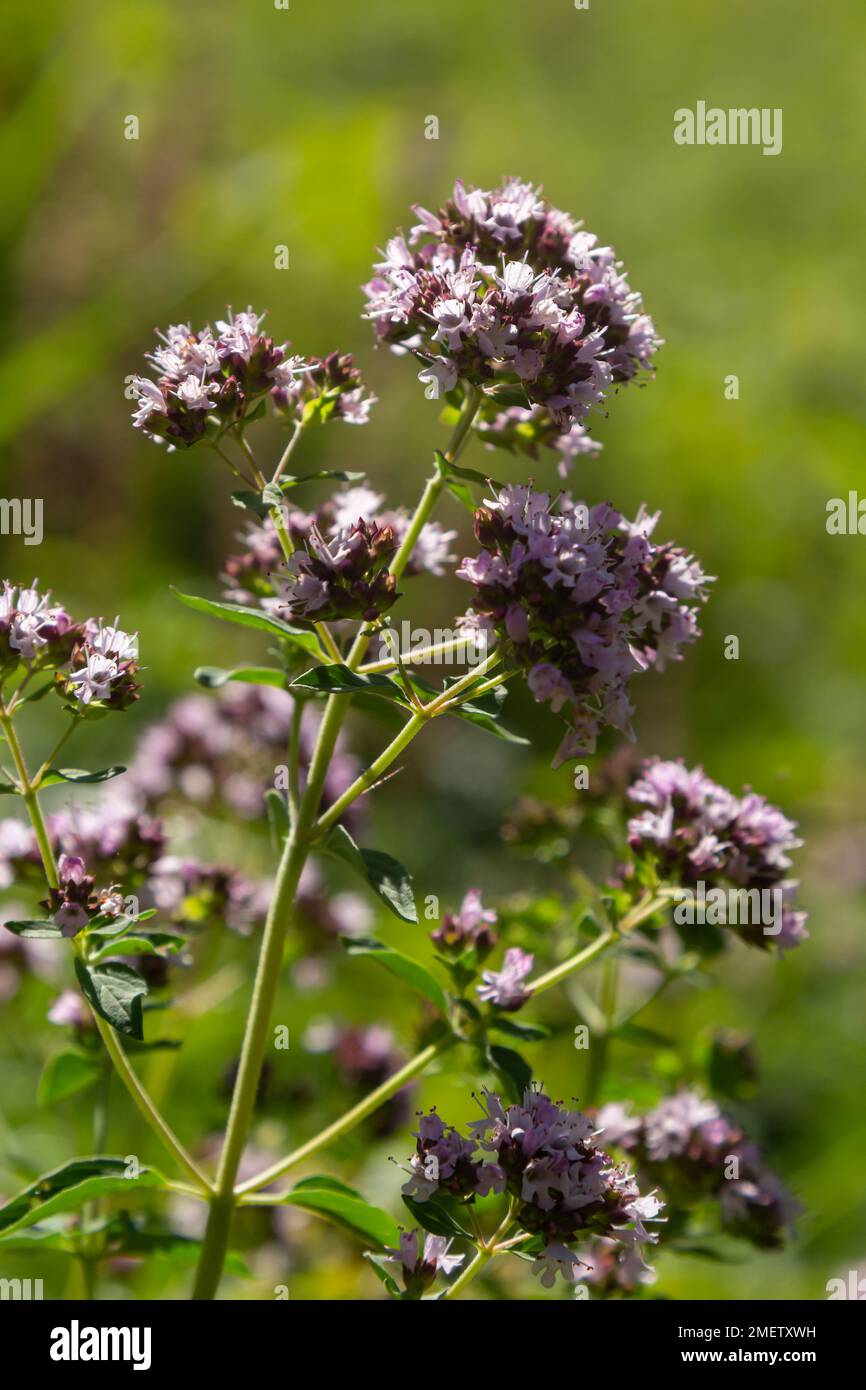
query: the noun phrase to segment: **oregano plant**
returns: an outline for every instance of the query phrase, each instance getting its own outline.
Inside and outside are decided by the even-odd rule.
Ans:
[[[373,477],[304,463],[305,444],[321,429],[375,425],[375,401],[351,355],[304,356],[272,337],[251,307],[197,330],[185,322],[164,330],[135,381],[134,427],[161,448],[215,458],[243,534],[208,596],[174,590],[191,621],[249,628],[247,664],[198,668],[200,689],[146,728],[127,766],[98,767],[98,732],[145,695],[137,634],[105,618],[68,612],[60,594],[12,576],[0,595],[1,794],[23,810],[0,823],[1,881],[25,908],[4,909],[3,963],[21,973],[48,959],[67,976],[48,1017],[69,1039],[43,1071],[40,1101],[93,1103],[96,1152],[42,1176],[0,1207],[0,1248],[37,1240],[79,1262],[92,1295],[107,1261],[157,1256],[190,1266],[190,1296],[210,1300],[246,1267],[232,1245],[239,1212],[296,1208],[339,1227],[367,1265],[369,1298],[459,1298],[479,1275],[496,1296],[651,1297],[667,1250],[716,1257],[720,1238],[771,1249],[786,1241],[798,1207],[745,1132],[736,1105],[751,1063],[742,1041],[723,1035],[698,1065],[689,1040],[660,1036],[637,1018],[672,985],[703,983],[722,950],[790,951],[807,937],[791,868],[797,827],[756,791],[731,792],[682,760],[634,757],[632,721],[644,674],[663,674],[696,640],[711,581],[688,550],[657,536],[659,514],[624,515],[580,474],[601,448],[587,428],[627,385],[651,381],[660,338],[614,251],[528,184],[511,179],[490,192],[457,183],[446,204],[388,242],[363,295],[375,342],[412,359],[437,414],[427,459],[404,460],[401,504],[389,508]],[[499,739],[504,760],[527,740],[508,723],[509,693],[525,683],[543,729],[552,715],[562,724],[554,763],[567,794],[501,807],[500,853],[526,869],[531,891],[503,894],[468,883],[445,911],[419,912],[412,871],[371,835],[369,803],[386,799],[405,750],[463,724],[473,738]],[[273,1065],[275,997],[288,972],[300,989],[324,951],[347,979],[376,965],[389,974],[420,1041],[408,1058],[375,1016],[326,1040],[350,1105],[289,1152],[260,1156],[251,1140],[264,1075]],[[218,999],[221,982],[208,941],[226,927],[244,939],[248,1004],[240,1056],[230,1066],[221,1138],[178,1139],[169,1085],[152,1094],[141,1065],[155,1048],[171,1062],[196,1026],[195,996]],[[262,829],[273,871],[259,880],[236,864],[200,862],[173,838],[177,807]],[[389,1135],[399,1169],[390,1211],[341,1179],[340,1145],[373,1127]],[[453,572],[465,587],[466,606],[426,642],[405,641],[412,595]],[[109,1153],[117,1077],[165,1154],[160,1170]],[[619,1042],[687,1059],[654,1094],[624,1094],[610,1055]],[[61,702],[65,728],[53,749],[24,750],[18,715],[40,700]],[[575,1059],[574,1096],[552,1096],[532,1057],[555,1030]],[[412,1085],[431,1072],[452,1076],[457,1122],[433,1109],[411,1116]],[[352,742],[357,712],[386,728],[378,754],[363,766]],[[617,988],[621,969],[639,965],[647,985],[626,1007]],[[178,1203],[198,1210],[197,1235],[171,1226]],[[175,1037],[151,1039],[154,1011],[169,1013]],[[63,783],[65,809],[45,812],[42,791]],[[355,876],[357,895],[331,890],[331,869]],[[159,663],[159,633],[142,632],[150,666]],[[284,431],[282,449],[267,458],[274,416]],[[585,846],[594,845],[597,878],[579,868]],[[171,982],[185,968],[194,980],[175,1000]]]

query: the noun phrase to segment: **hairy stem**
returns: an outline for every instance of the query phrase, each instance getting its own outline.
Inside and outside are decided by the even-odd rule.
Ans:
[[[209,1192],[211,1188],[209,1181],[193,1160],[153,1102],[134,1071],[111,1025],[94,1013],[95,1022],[107,1052],[120,1078],[140,1113],[166,1149],[193,1180],[200,1194]]]
[[[344,1115],[284,1158],[237,1188],[237,1195],[251,1194],[268,1185],[278,1177],[294,1168],[353,1129],[399,1091],[413,1078],[426,1069],[430,1062],[455,1046],[458,1040],[452,1035],[447,1035],[424,1049]]]

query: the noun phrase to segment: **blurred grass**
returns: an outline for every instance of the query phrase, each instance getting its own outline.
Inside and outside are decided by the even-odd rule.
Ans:
[[[354,351],[381,401],[367,430],[330,429],[308,443],[309,466],[365,467],[394,503],[412,501],[441,432],[407,362],[372,353],[358,289],[375,251],[416,202],[438,205],[456,176],[487,186],[509,172],[543,183],[548,196],[617,246],[666,339],[655,384],[623,395],[594,429],[606,450],[574,485],[631,511],[643,500],[664,512],[659,532],[691,547],[717,579],[702,642],[679,669],[640,684],[638,726],[641,750],[697,760],[735,789],[748,782],[800,818],[808,844],[801,866],[813,940],[780,966],[739,951],[721,968],[723,988],[658,1004],[648,1019],[690,1039],[721,1023],[754,1032],[764,1071],[754,1110],[773,1160],[809,1208],[792,1251],[731,1266],[666,1262],[660,1291],[684,1297],[822,1297],[826,1281],[864,1259],[862,993],[866,971],[862,903],[866,871],[866,667],[863,540],[825,534],[825,502],[862,485],[865,12],[857,0],[735,0],[722,6],[602,0],[579,12],[566,0],[440,0],[436,6],[291,0],[290,10],[216,3],[94,3],[76,10],[50,2],[14,6],[16,39],[0,52],[7,118],[0,134],[3,352],[0,370],[2,494],[45,497],[46,538],[38,554],[4,537],[4,573],[27,580],[34,568],[74,608],[115,613],[141,630],[148,690],[134,715],[103,725],[108,760],[129,750],[134,731],[190,685],[193,666],[257,651],[256,643],[194,617],[169,597],[168,584],[210,592],[238,518],[208,457],[167,455],[130,430],[123,378],[138,369],[155,325],[217,318],[227,303],[268,308],[270,330],[302,352]],[[376,838],[414,866],[421,887],[451,904],[468,883],[520,882],[495,839],[503,808],[523,789],[562,794],[562,777],[547,768],[557,732],[517,695],[512,722],[544,731],[536,759],[455,728],[441,729],[378,800]],[[6,1010],[3,1102],[8,1189],[28,1158],[45,1167],[89,1142],[74,1104],[53,1115],[31,1112],[45,989]],[[243,994],[193,1031],[178,1066],[172,1103],[187,1138],[220,1125],[224,1105],[212,1091],[242,1024]],[[752,148],[678,148],[672,141],[673,110],[696,102],[784,108],[784,150],[777,159]],[[292,1296],[373,1296],[373,1280],[343,1258],[340,1237],[319,1235],[311,1261],[293,1268]],[[407,1046],[412,1036],[398,994],[360,963],[369,992],[359,999],[352,973],[309,1007],[339,1017],[396,1016]],[[558,1094],[580,1093],[574,1058],[560,1043],[534,1050],[538,1071]],[[418,621],[446,625],[466,602],[456,582],[418,598]],[[351,1180],[393,1203],[399,1177],[377,1149]],[[469,1099],[451,1080],[430,1080],[423,1093],[458,1113]],[[301,1032],[307,1005],[287,990],[283,1012]],[[740,661],[722,659],[725,635],[740,636]],[[291,269],[274,270],[274,246],[289,245]],[[126,115],[139,116],[141,139],[122,138]],[[423,138],[428,114],[440,118],[439,141]],[[740,399],[725,400],[724,378],[739,376]],[[374,748],[377,731],[361,722],[361,746]],[[517,478],[521,467],[506,459],[498,473]],[[641,1059],[616,1057],[640,1075]]]

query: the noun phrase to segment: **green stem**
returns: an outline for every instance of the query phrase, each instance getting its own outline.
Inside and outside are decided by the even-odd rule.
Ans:
[[[487,1242],[480,1246],[475,1257],[452,1284],[447,1287],[442,1297],[448,1299],[452,1298],[461,1292],[486,1266],[495,1255],[499,1253],[499,1241],[514,1224],[514,1202],[510,1200],[508,1212],[500,1225]]]
[[[589,1053],[585,1102],[590,1106],[596,1104],[600,1095],[608,1062],[610,1045],[610,1035],[615,1011],[618,974],[616,958],[610,957],[605,961],[601,992],[601,1009],[604,1019],[604,1026],[598,1037],[594,1038]]]
[[[475,645],[477,640],[474,634],[468,633],[450,640],[414,649],[405,653],[400,652],[400,659],[405,666],[424,664],[437,661],[439,657],[458,653],[463,649]],[[370,674],[390,671],[396,668],[397,662],[394,658],[389,657],[375,661],[365,663],[358,669],[361,674]]]
[[[38,788],[42,778],[59,753],[81,722],[81,716],[74,714],[64,733],[39,768],[32,780],[32,785],[34,789]]]
[[[399,1091],[414,1077],[424,1071],[431,1061],[447,1052],[458,1040],[452,1035],[447,1035],[424,1049],[360,1102],[341,1117],[286,1157],[238,1187],[238,1196],[255,1192],[298,1165],[349,1132]]]
[[[56,861],[39,801],[37,793],[29,777],[26,764],[20,742],[12,720],[5,712],[0,717],[0,722],[19,777],[20,789],[37,840],[48,885],[52,888],[57,888],[59,883]]]
[[[582,950],[535,980],[530,982],[527,987],[528,992],[535,995],[550,988],[562,980],[584,968],[604,952],[617,939],[615,932],[606,932]]]
[[[474,1258],[453,1283],[449,1285],[443,1294],[443,1298],[448,1299],[456,1297],[477,1275],[481,1273],[493,1257],[496,1252],[488,1248],[483,1248],[478,1250]]]
[[[262,943],[217,1179],[216,1195],[211,1206],[193,1293],[195,1299],[203,1300],[215,1297],[229,1243],[237,1173],[248,1133],[266,1047],[286,936],[299,879],[310,849],[309,836],[314,829],[329,764],[352,697],[345,695],[330,695],[325,707],[296,823],[287,840],[278,870]],[[428,482],[404,539],[392,561],[390,571],[399,579],[444,484],[438,476]],[[480,403],[480,393],[469,390],[446,457],[453,460],[464,444]],[[372,633],[366,626],[360,630],[345,661],[352,671],[363,661]]]
[[[171,1155],[193,1180],[200,1193],[208,1193],[212,1188],[206,1176],[198,1167],[154,1104],[135,1073],[111,1025],[94,1013],[94,1018],[102,1040],[118,1074],[141,1115]]]
[[[382,753],[351,785],[329,808],[327,812],[318,820],[316,828],[318,834],[323,834],[341,818],[347,808],[359,797],[373,786],[396,759],[423,729],[428,721],[428,715],[422,712],[412,716],[395,739]]]

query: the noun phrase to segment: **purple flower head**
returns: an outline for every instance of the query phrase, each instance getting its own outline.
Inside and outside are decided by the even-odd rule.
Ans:
[[[399,351],[411,351],[423,365],[420,375],[431,395],[447,394],[460,380],[485,390],[482,424],[489,437],[534,454],[540,442],[558,449],[565,464],[584,448],[571,434],[575,426],[618,385],[650,367],[660,341],[613,253],[565,213],[550,206],[533,186],[510,178],[495,190],[466,189],[458,180],[451,198],[437,214],[416,207],[420,220],[407,237],[394,236],[366,287],[366,316],[373,322],[378,340]],[[503,421],[503,407],[511,408],[515,395],[526,416],[515,431]]]
[[[627,791],[628,798],[640,810],[628,822],[629,844],[637,856],[654,859],[661,873],[689,888],[701,881],[709,885],[727,884],[741,890],[777,891],[781,913],[775,931],[766,932],[756,913],[738,913],[735,928],[742,939],[765,949],[774,939],[780,954],[807,939],[806,914],[795,910],[797,882],[788,878],[792,852],[803,843],[796,835],[797,825],[764,798],[746,788],[741,798],[711,780],[700,767],[688,770],[682,761],[648,760],[640,774]]]
[[[497,972],[488,970],[483,973],[481,985],[477,986],[477,993],[482,1001],[491,1003],[495,1007],[511,1012],[518,1010],[530,996],[523,981],[533,968],[534,957],[518,948],[511,948],[506,951],[504,966]]]
[[[398,546],[390,527],[360,519],[350,528],[326,538],[316,526],[311,529],[305,550],[296,550],[287,565],[288,581],[285,586],[283,607],[292,619],[323,621],[357,618],[370,622],[392,606],[398,597],[395,578],[387,568]]]
[[[665,1098],[644,1116],[633,1116],[627,1106],[607,1105],[598,1112],[599,1137],[605,1144],[624,1149],[633,1159],[642,1181],[658,1182],[676,1209],[708,1197],[717,1199],[723,1227],[764,1249],[781,1246],[800,1208],[775,1175],[765,1165],[759,1150],[713,1101],[693,1091],[684,1090]]]
[[[551,1286],[558,1271],[569,1282],[579,1277],[578,1258],[572,1247],[574,1241],[602,1235],[615,1243],[616,1249],[631,1252],[656,1240],[646,1224],[658,1220],[663,1204],[655,1194],[642,1195],[633,1176],[624,1167],[616,1165],[596,1144],[596,1128],[588,1116],[553,1103],[540,1089],[528,1088],[521,1103],[505,1107],[497,1095],[485,1091],[482,1104],[483,1118],[470,1125],[468,1139],[444,1124],[434,1111],[422,1119],[410,1180],[402,1189],[422,1203],[438,1192],[471,1201],[480,1194],[508,1192],[514,1203],[517,1223],[524,1232],[543,1239],[544,1244],[533,1268],[547,1288]]]
[[[465,1256],[448,1254],[452,1241],[444,1237],[428,1234],[421,1249],[418,1231],[401,1231],[399,1249],[386,1247],[386,1260],[400,1265],[406,1293],[418,1298],[433,1282],[440,1272],[447,1277],[463,1263]]]
[[[525,486],[509,485],[476,512],[475,533],[483,549],[477,556],[464,559],[456,573],[476,588],[473,606],[461,623],[495,632],[509,661],[523,670],[535,699],[564,714],[568,730],[557,755],[557,763],[594,750],[597,735],[608,724],[631,736],[630,677],[651,667],[661,671],[668,660],[680,659],[680,648],[698,637],[697,604],[704,601],[706,580],[695,561],[670,544],[655,545],[649,538],[657,519],[641,511],[631,524],[607,503],[589,508],[564,493],[554,505],[548,495]]]
[[[465,895],[458,913],[445,913],[440,924],[430,935],[440,951],[447,956],[458,956],[470,949],[474,949],[478,959],[483,959],[496,944],[497,935],[493,929],[497,921],[496,911],[483,908],[480,890],[470,887]]]
[[[279,364],[274,371],[271,397],[279,414],[288,416],[296,422],[306,424],[315,419],[322,423],[332,418],[342,420],[348,424],[366,424],[377,398],[366,391],[360,372],[355,366],[351,356],[334,352],[323,359],[313,357],[307,361],[300,358],[291,358]]]
[[[64,936],[75,937],[100,909],[99,901],[94,891],[94,878],[86,872],[84,861],[80,857],[62,853],[58,861],[58,888],[49,888],[49,896],[43,903],[56,925],[60,927]]]
[[[71,654],[71,668],[68,674],[57,676],[56,689],[71,710],[80,715],[98,715],[109,709],[124,710],[139,698],[140,687],[136,680],[138,669],[138,635],[124,632],[116,625],[105,625],[102,620],[90,619],[83,626],[83,631]]]
[[[29,587],[17,586],[6,580],[0,589],[0,673],[8,674],[21,663],[31,670],[57,669],[67,664],[82,633],[81,625],[75,623],[63,607],[52,602],[50,593],[40,593],[36,579]]]
[[[235,314],[229,308],[227,318],[196,332],[187,324],[175,325],[159,335],[160,345],[146,356],[158,379],[136,376],[131,381],[136,400],[132,423],[154,441],[166,443],[170,449],[188,448],[217,436],[228,427],[244,419],[257,401],[270,392],[277,411],[306,424],[313,415],[323,421],[333,416],[351,423],[365,423],[374,398],[367,395],[350,357],[334,353],[324,359],[307,360],[289,353],[289,343],[277,344],[260,330],[264,317],[249,309]]]

